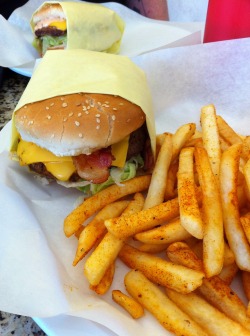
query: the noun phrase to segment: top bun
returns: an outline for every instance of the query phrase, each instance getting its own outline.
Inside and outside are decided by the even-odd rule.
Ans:
[[[137,129],[142,126],[145,121],[146,117],[144,113],[140,107],[118,96],[103,94],[81,93],[59,96],[36,102],[25,105],[15,112],[15,125],[23,140],[35,143],[35,144],[52,152],[57,156],[75,156],[81,154],[90,154],[99,149],[107,147],[118,142]]]
[[[42,7],[37,11],[35,12],[33,16],[33,20],[34,24],[39,23],[37,22],[42,21],[48,19],[62,19],[60,20],[66,19],[65,14],[60,4],[55,4],[51,3],[53,4],[48,4]]]

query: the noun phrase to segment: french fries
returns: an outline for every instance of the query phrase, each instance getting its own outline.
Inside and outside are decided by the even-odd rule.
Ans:
[[[172,157],[172,162],[175,161],[179,154],[181,150],[187,142],[187,141],[191,139],[191,138],[194,134],[196,130],[196,124],[194,123],[187,123],[189,124],[185,124],[179,127],[173,135],[172,140],[173,144]]]
[[[111,233],[107,232],[103,238],[93,252],[87,259],[85,263],[84,269],[84,273],[89,282],[93,286],[97,286],[107,271],[111,264],[115,262],[116,258],[124,243],[124,240],[116,237]],[[139,211],[143,208],[144,202],[144,198],[142,194],[136,193],[134,200],[132,200],[122,214],[123,217],[134,213]]]
[[[202,137],[204,148],[206,149],[211,165],[212,170],[217,181],[219,177],[220,165],[221,155],[220,140],[217,122],[216,117],[216,111],[214,105],[207,105],[202,108],[200,117],[202,130]]]
[[[78,244],[76,253],[75,258],[72,265],[76,266],[78,262],[84,258],[89,251],[95,246],[99,239],[101,239],[106,232],[107,231],[104,222],[105,219],[119,216],[129,204],[129,201],[123,200],[125,201],[119,201],[109,204],[99,211],[93,219],[84,229],[81,233],[78,239]]]
[[[241,144],[233,144],[228,150],[224,151],[221,158],[220,181],[220,187],[222,199],[222,203],[224,224],[225,231],[228,242],[230,247],[235,255],[236,262],[239,268],[243,270],[250,271],[250,247],[244,232],[240,221],[240,217],[237,194],[237,182],[239,167],[239,163],[242,146]]]
[[[134,238],[137,240],[146,244],[154,244],[158,245],[167,244],[173,243],[173,242],[187,239],[191,237],[190,233],[186,231],[184,227],[182,226],[179,218],[177,219],[153,229],[145,231],[135,234]]]
[[[218,336],[227,336],[250,335],[249,331],[245,329],[242,325],[232,320],[224,314],[196,294],[190,293],[185,295],[176,292],[172,290],[166,289],[167,294],[170,299],[181,309],[189,316],[201,326],[209,335]]]
[[[250,335],[250,176],[250,136],[244,136],[234,131],[221,116],[216,114],[214,105],[208,105],[201,108],[200,121],[200,131],[193,122],[181,126],[172,134],[165,132],[157,136],[157,159],[151,175],[137,177],[120,185],[112,186],[89,198],[69,214],[64,223],[64,230],[67,237],[74,235],[78,238],[74,266],[83,263],[84,273],[89,283],[89,288],[99,295],[112,293],[113,301],[121,306],[135,319],[145,319],[143,310],[148,310],[166,329],[179,335]],[[113,278],[124,276],[124,284],[129,295],[121,288],[113,288]],[[231,286],[236,277],[242,287],[244,294],[238,295]],[[120,262],[131,269],[126,275],[121,274]]]
[[[113,290],[112,293],[112,299],[118,304],[122,307],[135,319],[137,319],[143,316],[144,314],[144,310],[143,306],[136,301],[136,300],[131,297],[130,297],[119,290]]]
[[[167,221],[173,219],[179,215],[179,208],[178,199],[176,198],[160,204],[149,209],[145,209],[135,214],[128,216],[123,216],[111,219],[105,220],[105,225],[110,232],[114,235],[119,238],[127,238],[145,230],[151,229],[158,225],[162,224]]]
[[[108,291],[112,284],[114,275],[115,273],[115,262],[114,262],[110,264],[100,281],[97,285],[91,285],[89,286],[91,290],[95,291],[97,294],[102,295],[103,295]]]
[[[149,281],[140,271],[133,270],[126,274],[124,281],[126,288],[129,294],[137,300],[149,311],[150,311],[161,324],[163,327],[179,336],[204,336],[208,334],[203,331],[203,329],[173,303],[158,287],[158,286]]]
[[[203,265],[206,276],[209,277],[219,274],[222,270],[224,258],[224,239],[223,218],[222,207],[219,189],[216,179],[212,170],[207,152],[203,147],[196,147],[194,153],[199,182],[202,190],[202,217],[204,225],[203,250]]]
[[[148,175],[136,177],[123,183],[123,186],[113,185],[103,190],[98,193],[87,199],[80,205],[75,209],[65,218],[64,225],[64,232],[67,237],[69,237],[77,231],[84,221],[91,217],[94,213],[100,210],[105,206],[125,196],[146,190],[149,186],[151,178],[152,177]]]
[[[196,196],[194,176],[194,169],[193,158],[194,148],[191,147],[182,149],[179,158],[178,183],[178,195],[180,211],[180,220],[182,225],[190,234],[199,239],[203,239],[203,224],[199,207],[198,201]]]
[[[226,314],[230,318],[238,322],[250,331],[250,321],[246,315],[246,308],[244,304],[237,294],[218,276],[215,276],[210,278],[204,278],[201,286],[197,289],[199,293],[201,293],[206,300],[211,303],[217,308]],[[202,262],[189,247],[188,245],[182,242],[178,242],[170,245],[167,250],[167,255],[171,261],[184,266],[194,269],[198,270],[202,270],[203,266]]]
[[[144,205],[144,210],[160,204],[164,201],[164,197],[166,188],[167,176],[169,167],[171,162],[172,154],[172,134],[167,133],[162,144],[158,154],[152,174],[151,182],[149,186],[146,199]]]
[[[133,247],[126,244],[124,245],[119,254],[120,259],[129,267],[133,269],[138,269],[147,277],[152,281],[165,287],[168,287],[180,292],[185,293],[191,292],[200,286],[204,277],[204,273],[199,270],[195,270],[176,264],[167,261],[159,257],[140,251]]]

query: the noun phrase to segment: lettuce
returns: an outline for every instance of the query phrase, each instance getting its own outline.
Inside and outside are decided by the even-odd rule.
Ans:
[[[113,184],[119,184],[136,176],[136,173],[138,169],[143,167],[144,163],[143,158],[139,155],[135,156],[128,160],[123,168],[112,167],[110,170],[110,175],[108,179],[108,180],[103,183],[99,184],[90,184],[86,186],[82,187],[78,187],[78,189],[86,194],[95,194]]]
[[[49,48],[62,45],[65,47],[67,42],[67,35],[57,36],[52,36],[46,35],[39,38],[35,38],[32,43],[33,46],[37,49],[39,53],[43,55],[46,51]]]
[[[42,44],[42,54],[44,54],[48,48],[49,48],[62,45],[65,46],[67,41],[67,35],[57,36],[52,36],[46,35],[42,37],[41,36]]]

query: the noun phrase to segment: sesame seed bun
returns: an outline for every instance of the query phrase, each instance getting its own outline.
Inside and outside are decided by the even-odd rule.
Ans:
[[[32,142],[39,146],[48,150],[58,156],[75,156],[81,154],[89,154],[99,149],[104,148],[118,142],[137,129],[142,126],[146,118],[144,113],[140,107],[118,96],[102,94],[82,93],[78,93],[55,97],[25,105],[15,112],[15,125],[22,138],[26,141]]]

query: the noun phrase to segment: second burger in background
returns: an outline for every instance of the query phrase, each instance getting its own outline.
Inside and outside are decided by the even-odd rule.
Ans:
[[[121,17],[112,10],[102,5],[82,2],[54,2],[44,2],[33,14],[30,22],[32,31],[35,37],[33,43],[34,46],[38,51],[42,57],[48,49],[84,49],[96,51],[103,51],[111,53],[118,53],[125,26]]]
[[[16,108],[13,118],[13,130],[12,153],[19,161],[21,165],[27,165],[32,170],[50,180],[54,179],[65,186],[81,188],[85,193],[95,193],[113,183],[119,183],[151,169],[153,164],[155,148],[155,128],[151,97],[144,72],[139,68],[127,57],[83,50],[69,50],[65,51],[48,51],[33,75]]]

